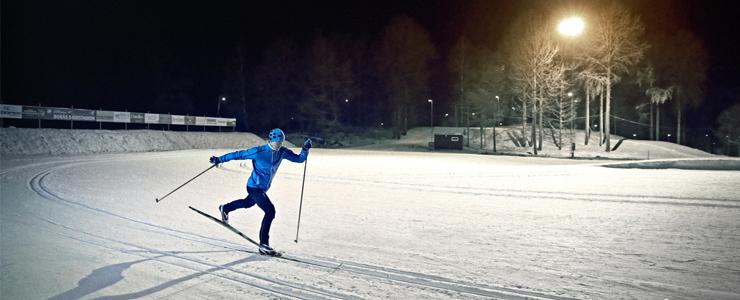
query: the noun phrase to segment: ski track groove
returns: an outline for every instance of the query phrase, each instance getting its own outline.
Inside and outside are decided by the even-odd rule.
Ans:
[[[74,164],[57,166],[40,172],[33,176],[29,184],[32,190],[45,199],[50,200],[61,201],[70,206],[79,206],[97,212],[120,218],[129,221],[136,223],[154,227],[159,229],[183,233],[188,232],[177,231],[169,228],[146,222],[136,220],[77,202],[65,199],[54,194],[44,186],[43,181],[52,171],[74,165],[84,164],[82,163],[76,163]],[[230,268],[222,268],[224,269],[244,275],[252,277],[275,284],[282,285],[307,291],[339,299],[351,299],[354,297],[347,295],[332,295],[334,293],[311,287],[299,288],[300,284],[281,282],[275,279],[254,274],[249,274]],[[81,233],[129,246],[134,247],[154,253],[167,254],[167,256],[178,258],[212,267],[219,267],[209,263],[172,254],[168,252],[151,249],[144,247],[99,236],[66,226],[54,221],[42,218],[44,220],[50,223]],[[325,299],[323,298],[307,298],[296,295],[274,290],[268,287],[253,284],[246,282],[242,282],[261,289],[286,296],[302,299]],[[208,245],[218,246],[202,241],[197,241]],[[182,237],[170,234],[170,236],[183,239]],[[200,272],[205,271],[189,268],[189,269]],[[224,276],[219,276],[231,280],[235,280]],[[173,263],[172,265],[179,266]]]
[[[536,198],[576,201],[627,203],[684,206],[718,207],[725,208],[740,208],[740,200],[732,199],[722,199],[700,198],[681,197],[638,195],[622,195],[591,193],[579,193],[532,191],[524,191],[504,189],[484,188],[467,187],[463,188],[457,187],[426,184],[417,184],[356,179],[341,179],[319,176],[314,176],[320,180],[326,182],[330,182],[348,184],[358,184],[376,186],[382,186],[387,188],[405,190],[411,190],[429,192],[439,192],[475,196],[490,196],[510,198],[525,198],[529,199]],[[286,173],[287,177],[295,179],[295,175]],[[656,200],[639,200],[642,199],[663,199],[666,201]],[[720,203],[701,203],[710,201]],[[736,204],[724,204],[726,203],[738,203]]]
[[[288,255],[284,259],[308,265],[343,271],[366,276],[445,291],[449,291],[485,297],[512,299],[572,299],[522,290],[464,282],[437,276],[394,269],[353,262],[321,257],[303,257]],[[44,179],[55,170],[104,161],[107,162],[113,160],[122,161],[143,159],[140,157],[133,158],[122,158],[79,160],[69,163],[62,163],[34,174],[28,183],[31,190],[47,200],[60,201],[70,206],[76,206],[145,226],[176,233],[175,234],[147,229],[139,229],[218,247],[255,254],[257,252],[244,249],[242,245],[206,236],[178,230],[147,222],[134,219],[78,202],[60,197],[45,187]],[[419,186],[412,189],[427,191],[434,188],[430,185],[413,185],[378,181],[348,180],[331,180],[323,177],[321,180],[336,182],[358,182],[364,184],[373,184],[390,185],[394,188],[409,189],[408,186]],[[212,267],[220,267],[205,262],[176,255],[169,252],[152,249],[102,237],[97,237],[152,252],[178,258]],[[275,280],[271,281],[261,278],[255,277],[272,283],[290,287],[292,286]],[[201,239],[194,239],[182,236],[177,234],[183,234],[196,237]],[[337,297],[344,299],[351,298],[348,294]],[[67,226],[46,219],[46,221],[65,227]],[[239,281],[228,277],[212,274],[233,281]],[[240,271],[229,268],[222,268],[241,274]],[[255,286],[264,290],[276,292],[267,288]],[[167,157],[177,157],[177,155],[160,155]],[[207,240],[225,244],[221,245],[215,244]],[[81,234],[94,235],[78,230]],[[460,191],[464,194],[480,194]],[[331,292],[321,290],[325,293],[334,294]],[[286,295],[292,297],[301,298],[294,295]],[[420,187],[430,187],[424,190]],[[147,159],[156,157],[143,157]],[[203,270],[194,270],[199,272]],[[248,274],[241,275],[252,276]]]
[[[153,260],[169,265],[187,269],[204,274],[211,275],[232,281],[249,285],[266,291],[285,296],[301,299],[360,299],[358,298],[331,292],[297,283],[288,283],[273,278],[235,269],[228,265],[244,260],[244,259],[239,260],[222,265],[215,265],[199,259],[191,258],[176,254],[176,251],[166,251],[158,250],[146,247],[101,236],[68,226],[47,218],[39,217],[45,221],[77,233],[89,236],[105,241],[111,242],[130,247],[140,249],[153,254],[158,254],[158,256],[152,257],[143,254],[139,254],[134,251],[111,247],[103,244],[90,241],[59,233],[59,234],[68,238],[111,250],[127,254],[134,255]],[[215,273],[217,270],[227,270],[237,274],[250,277],[267,282],[274,285],[282,285],[299,291],[299,292],[262,285]],[[159,258],[170,257],[202,265],[209,267],[209,269],[203,270],[181,264],[164,261]],[[302,292],[309,292],[329,297],[331,298],[315,297],[310,297],[313,295],[306,295]],[[117,296],[109,296],[114,298]]]

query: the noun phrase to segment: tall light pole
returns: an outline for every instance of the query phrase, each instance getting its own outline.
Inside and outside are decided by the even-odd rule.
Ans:
[[[570,99],[571,105],[571,123],[571,143],[575,143],[575,122],[576,114],[575,103],[575,99],[572,92],[568,92],[567,95]]]
[[[430,104],[430,120],[431,136],[431,140],[432,146],[434,141],[434,136],[433,129],[434,131],[433,120],[433,101],[432,99],[428,99],[428,101]]]
[[[227,99],[225,96],[221,96],[218,98],[217,113],[217,117],[221,117],[220,112],[220,107],[222,102],[224,102],[225,103]],[[217,125],[219,132],[221,131],[221,127]]]
[[[222,102],[226,103],[227,99],[225,96],[220,96],[218,100],[217,111],[217,116],[220,117],[220,107]]]
[[[494,109],[493,118],[494,123],[493,121],[492,135],[493,151],[494,153],[497,152],[496,145],[496,124],[497,120],[496,119],[496,115],[497,109]],[[500,102],[500,98],[497,94],[495,97],[496,101],[496,105]]]
[[[558,32],[562,35],[571,38],[568,42],[569,49],[572,53],[572,38],[574,38],[581,35],[585,27],[583,19],[577,16],[572,16],[561,20],[558,26]],[[571,143],[572,151],[575,146],[575,121],[576,113],[574,100],[572,92],[568,92],[567,94],[571,101]],[[589,110],[589,106],[590,104],[588,100],[589,95],[586,95],[586,111],[585,128],[584,126],[586,140],[585,144],[587,144],[590,129]]]

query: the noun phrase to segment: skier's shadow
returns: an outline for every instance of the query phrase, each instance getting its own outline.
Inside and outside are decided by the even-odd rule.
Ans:
[[[135,264],[158,259],[171,255],[159,255],[154,257],[128,262],[110,265],[93,270],[93,272],[79,281],[77,287],[50,298],[49,300],[78,299],[113,285],[125,278],[122,273]],[[177,284],[183,282],[226,268],[251,261],[260,260],[259,255],[254,255],[219,266],[172,280],[150,288],[137,292],[119,295],[99,297],[95,299],[134,299],[143,297],[147,295],[155,293]],[[223,252],[221,251],[211,251],[214,252]]]

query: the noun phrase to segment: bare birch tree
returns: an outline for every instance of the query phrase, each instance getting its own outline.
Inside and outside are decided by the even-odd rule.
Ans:
[[[506,43],[506,51],[510,66],[509,78],[513,85],[515,91],[521,92],[520,99],[529,99],[532,108],[531,113],[532,119],[531,142],[533,153],[537,156],[537,151],[542,149],[543,121],[542,105],[546,99],[542,94],[542,85],[546,78],[548,69],[554,66],[555,57],[559,50],[553,39],[553,34],[546,17],[538,12],[528,12],[519,17],[512,26],[513,30],[507,34]],[[539,127],[539,146],[537,142],[537,133]]]
[[[609,119],[611,111],[611,96],[612,86],[620,81],[622,75],[629,73],[631,66],[642,60],[647,44],[640,40],[644,30],[644,26],[638,17],[634,16],[625,8],[613,1],[604,7],[597,15],[591,32],[588,36],[590,40],[588,51],[583,52],[586,63],[597,73],[606,78],[605,93],[606,104],[604,108],[605,123],[602,127],[605,131],[606,151],[611,152]]]
[[[585,140],[584,145],[588,145],[590,138],[591,131],[590,124],[590,98],[602,95],[604,86],[606,85],[606,78],[588,69],[582,71],[577,75],[585,90],[586,103],[585,104]],[[601,117],[601,112],[603,111],[601,105],[599,114]],[[599,125],[603,127],[603,124]]]

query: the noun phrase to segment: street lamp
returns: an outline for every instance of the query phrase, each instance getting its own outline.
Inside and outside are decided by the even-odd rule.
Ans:
[[[227,99],[225,96],[220,96],[218,100],[217,112],[217,116],[220,117],[220,107],[222,102],[226,103]]]
[[[222,101],[224,104],[227,100],[228,99],[224,96],[220,96],[217,102],[218,102],[217,109],[217,117],[220,117],[220,108]],[[221,126],[219,126],[217,125],[219,133],[220,131],[221,133]],[[204,125],[204,129],[205,131],[205,127]]]
[[[573,54],[573,42],[574,38],[581,35],[584,29],[584,23],[583,19],[577,16],[571,16],[560,21],[557,29],[561,36],[570,37],[566,43],[567,52],[571,55]],[[571,99],[571,111],[572,115],[571,122],[571,135],[572,143],[574,143],[575,137],[575,115],[576,117],[575,105],[572,92],[568,92],[567,94]],[[590,123],[589,113],[589,104],[587,101],[586,105],[584,131],[585,129],[585,144],[588,143],[590,132],[588,124]]]
[[[431,136],[431,140],[432,146],[434,141],[434,136],[433,129],[434,131],[433,120],[433,101],[432,99],[428,99],[428,101],[430,104],[430,120]]]
[[[558,32],[563,35],[568,36],[577,36],[581,34],[584,28],[584,24],[583,20],[579,17],[574,16],[562,20],[558,26]]]

